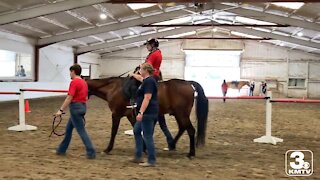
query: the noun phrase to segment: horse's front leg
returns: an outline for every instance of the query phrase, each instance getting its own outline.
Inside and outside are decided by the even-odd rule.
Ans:
[[[133,116],[134,115],[130,115],[126,116],[132,126],[133,127],[134,127],[136,120]]]
[[[121,117],[117,116],[114,114],[112,114],[112,128],[111,137],[108,147],[103,151],[108,154],[113,148],[115,138],[118,131],[119,126]]]

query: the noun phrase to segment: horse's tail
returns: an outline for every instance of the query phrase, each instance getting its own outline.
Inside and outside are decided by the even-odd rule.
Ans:
[[[192,81],[191,80],[191,84],[194,86],[196,93],[197,91],[196,103],[196,107],[195,105],[196,110],[197,122],[198,120],[197,127],[197,140],[196,145],[199,146],[203,146],[205,143],[205,139],[207,122],[209,106],[208,103],[208,99],[205,95],[204,91],[202,87],[199,83]]]

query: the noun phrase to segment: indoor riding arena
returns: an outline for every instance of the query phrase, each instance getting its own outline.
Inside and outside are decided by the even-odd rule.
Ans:
[[[171,1],[75,0],[0,0],[0,166],[0,179],[124,179],[170,179],[210,180],[257,179],[320,179],[320,70],[320,1],[312,0],[295,2],[290,0],[285,2],[263,0],[249,1],[245,0]],[[158,65],[153,65],[154,73],[161,72],[162,80],[154,81],[157,92],[157,105],[160,109],[159,114],[165,114],[165,122],[174,139],[175,148],[169,146],[159,123],[155,125],[153,137],[156,154],[156,163],[150,164],[148,160],[149,143],[147,139],[147,131],[142,131],[147,148],[141,157],[145,163],[132,162],[135,158],[137,133],[133,134],[132,124],[144,126],[149,112],[135,99],[138,107],[134,108],[126,89],[133,88],[131,81],[137,83],[136,76],[142,77],[142,84],[134,89],[137,95],[148,82],[143,80],[152,77],[158,78],[159,74],[146,75],[145,61],[151,64],[157,60]],[[83,125],[95,150],[95,155],[89,156],[86,140],[81,139]],[[73,106],[87,104],[84,122],[74,114],[82,114]],[[69,136],[71,141],[65,153],[57,151]],[[74,64],[81,65],[81,73],[74,69]],[[140,74],[132,74],[136,67],[141,67]],[[149,90],[141,97],[148,102]],[[86,90],[80,92],[80,86]],[[81,95],[85,100],[78,100]]]

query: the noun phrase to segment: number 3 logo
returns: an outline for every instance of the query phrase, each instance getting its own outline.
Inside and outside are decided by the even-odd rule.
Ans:
[[[302,169],[304,166],[305,161],[304,160],[304,155],[303,153],[299,151],[294,151],[296,152],[291,153],[290,158],[295,158],[295,162],[290,162],[290,166],[294,169]],[[297,162],[298,164],[295,163]]]

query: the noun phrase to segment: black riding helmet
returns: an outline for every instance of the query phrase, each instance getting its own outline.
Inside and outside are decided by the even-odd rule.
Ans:
[[[154,47],[159,47],[159,43],[157,39],[153,38],[150,39],[145,42],[147,43],[144,43],[144,45],[149,44]]]

